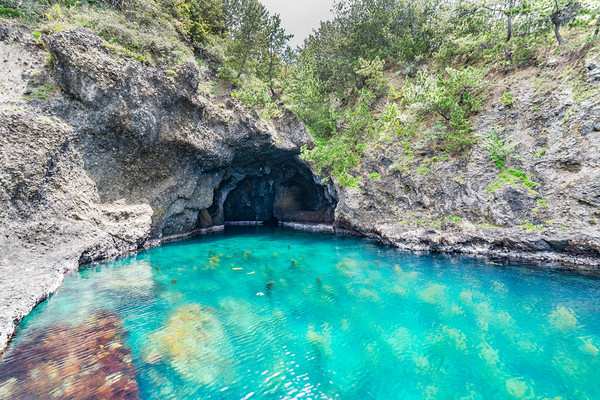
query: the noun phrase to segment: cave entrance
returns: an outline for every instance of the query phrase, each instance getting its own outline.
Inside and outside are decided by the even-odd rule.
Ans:
[[[272,221],[276,220],[275,215],[275,196],[273,184],[269,182],[263,177],[249,177],[242,180],[228,195],[223,206],[223,209],[225,222],[235,222],[250,221],[259,222]]]
[[[310,171],[304,174],[296,169],[289,167],[283,167],[274,172],[258,176],[248,176],[237,183],[226,196],[222,209],[224,222],[260,222],[275,225],[280,222],[327,223],[332,223],[334,218],[335,202],[329,194],[324,185],[315,182]]]

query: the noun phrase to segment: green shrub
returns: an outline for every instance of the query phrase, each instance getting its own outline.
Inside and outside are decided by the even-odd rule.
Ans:
[[[478,98],[482,91],[481,79],[483,71],[469,67],[459,70],[451,68],[446,68],[446,72],[435,77],[423,72],[419,72],[414,80],[408,82],[404,90],[403,102],[405,106],[416,108],[417,112],[428,114],[435,113],[448,128],[441,134],[442,144],[445,150],[459,153],[465,150],[477,140],[473,137],[470,118],[471,114],[481,109],[482,106]]]
[[[191,60],[192,50],[181,40],[182,38],[193,44],[197,42],[189,32],[199,20],[190,15],[194,9],[218,0],[179,0],[173,1],[149,0],[31,0],[20,2],[14,0],[1,0],[2,3],[13,4],[30,18],[40,22],[40,31],[49,34],[62,30],[82,26],[90,29],[109,42],[122,47],[133,55],[140,55],[150,63],[176,64]],[[223,26],[216,24],[216,30],[220,30]]]
[[[506,91],[507,92],[504,92],[500,99],[502,104],[508,107],[510,107],[515,103],[515,99],[513,97],[510,92]]]
[[[548,203],[547,200],[543,199],[539,199],[538,198],[537,203],[540,208],[544,208],[548,207]]]
[[[539,150],[539,151],[534,154],[534,157],[539,158],[543,157],[545,154],[547,150],[547,147],[543,147],[543,148]]]
[[[376,56],[372,61],[368,61],[359,56],[359,67],[355,72],[362,80],[366,87],[377,95],[382,95],[387,93],[389,89],[389,84],[383,72],[385,61]]]
[[[299,65],[290,76],[287,83],[288,89],[285,93],[284,100],[288,104],[290,109],[296,113],[305,124],[310,132],[315,137],[327,138],[335,134],[341,116],[341,112],[339,108],[339,102],[335,97],[326,95],[324,91],[324,84],[315,73],[314,68],[310,65]]]
[[[381,178],[380,174],[375,172],[370,174],[369,173],[369,178],[373,180],[380,180]]]
[[[13,8],[3,6],[5,5],[0,4],[0,16],[4,17],[5,18],[21,18],[25,17],[25,13],[23,11]]]
[[[272,98],[270,94],[268,85],[259,79],[254,77],[250,77],[245,80],[240,89],[233,92],[231,96],[240,100],[241,103],[245,105],[256,109],[262,118],[267,119],[280,115],[281,112],[276,103]]]
[[[222,34],[227,30],[225,13],[222,0],[178,0],[165,2],[164,1],[163,5],[168,13],[178,21],[177,28],[184,38],[196,47],[201,47],[210,41],[213,35]]]
[[[523,185],[531,190],[539,188],[540,184],[531,180],[525,172],[511,168],[509,168],[498,175],[498,180],[491,185],[486,189],[486,192],[492,192],[496,190],[505,185]]]
[[[416,170],[417,173],[421,175],[425,175],[431,172],[431,170],[427,167],[424,165],[420,165]]]
[[[518,159],[518,156],[514,152],[519,144],[501,135],[505,128],[498,126],[478,135],[479,139],[482,146],[488,153],[490,157],[499,169],[503,169],[508,158]]]
[[[319,174],[325,172],[329,173],[339,181],[340,185],[347,187],[356,187],[360,181],[360,177],[355,176],[352,170],[358,166],[366,146],[355,139],[345,135],[337,135],[327,139],[315,138],[315,148],[311,150],[304,149],[302,155],[303,159],[312,161],[315,165]]]
[[[60,87],[54,86],[48,84],[44,84],[38,87],[33,88],[29,94],[22,96],[26,100],[45,100],[60,93]]]
[[[138,54],[142,56],[149,62],[155,64],[177,64],[192,59],[192,51],[183,43],[179,39],[178,31],[176,27],[177,21],[168,15],[160,6],[152,0],[134,0],[125,12],[120,12],[107,8],[83,7],[73,18],[75,24],[89,28],[109,42],[119,45],[133,54]]]
[[[354,108],[347,111],[342,118],[342,122],[345,123],[344,127],[347,131],[347,134],[354,137],[359,137],[370,138],[377,130],[372,108],[374,103],[375,97],[374,93],[366,89],[362,89],[358,91],[358,95],[359,95]]]
[[[372,110],[375,98],[374,94],[365,88],[357,91],[358,97],[354,107],[346,111],[340,121],[340,130],[337,134],[329,136],[315,136],[315,150],[304,151],[304,158],[313,161],[319,173],[326,171],[336,178],[342,186],[355,187],[360,182],[360,177],[355,177],[351,171],[359,165],[367,145],[378,131],[379,127]]]
[[[458,224],[459,223],[461,222],[461,218],[459,217],[452,216],[448,216],[444,218],[444,221],[452,221]]]

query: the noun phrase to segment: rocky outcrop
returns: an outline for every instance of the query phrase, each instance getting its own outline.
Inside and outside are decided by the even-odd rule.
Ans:
[[[557,58],[543,68],[533,67],[514,72],[514,76],[496,76],[498,85],[490,90],[485,108],[474,117],[474,129],[480,133],[495,130],[508,141],[517,143],[514,156],[508,158],[504,170],[497,168],[482,143],[474,144],[467,154],[448,156],[432,150],[430,145],[411,144],[410,152],[402,143],[383,143],[380,147],[370,149],[360,170],[361,182],[357,189],[343,189],[336,212],[339,226],[353,232],[368,233],[388,243],[405,249],[455,252],[557,262],[559,267],[597,269],[600,264],[600,173],[600,81],[594,80],[595,63],[581,57],[577,60]],[[502,104],[501,97],[506,90],[510,92],[515,101],[511,104]],[[368,177],[377,172],[376,179]]]
[[[85,29],[60,32],[51,37],[48,44],[53,72],[45,76],[42,48],[17,27],[3,23],[0,32],[9,32],[0,46],[9,53],[17,48],[37,62],[37,70],[30,73],[23,68],[21,74],[11,73],[16,81],[0,112],[0,333],[0,350],[4,347],[19,320],[61,284],[64,274],[92,261],[119,256],[167,239],[222,225],[227,221],[276,219],[291,222],[332,223],[336,200],[330,188],[314,178],[308,166],[298,158],[302,146],[312,146],[312,139],[298,119],[289,111],[269,124],[231,99],[220,102],[198,95],[199,72],[192,64],[184,64],[174,73],[121,58],[101,39]]]
[[[499,170],[479,144],[463,157],[443,157],[424,146],[408,151],[402,143],[384,143],[370,149],[359,172],[363,179],[356,190],[324,184],[299,157],[302,146],[312,146],[312,138],[290,111],[268,123],[230,98],[208,98],[198,93],[198,84],[205,79],[192,64],[184,64],[174,71],[144,65],[121,56],[116,49],[85,29],[55,33],[48,41],[51,68],[47,68],[45,50],[23,29],[0,21],[0,58],[11,59],[0,66],[7,79],[1,82],[0,105],[0,352],[23,316],[60,286],[64,275],[86,262],[119,256],[169,239],[239,221],[276,221],[333,225],[335,230],[371,236],[402,249],[455,252],[565,262],[594,267],[600,258],[600,187],[598,183],[600,135],[598,90],[589,90],[583,95],[553,81],[562,60],[547,64],[538,83],[535,70],[509,83],[516,102],[510,106],[499,102],[502,88],[490,93],[490,101],[474,122],[479,132],[502,126],[507,137],[519,142],[517,157],[508,161],[512,172]],[[582,79],[589,85],[598,85],[596,61],[578,63]]]

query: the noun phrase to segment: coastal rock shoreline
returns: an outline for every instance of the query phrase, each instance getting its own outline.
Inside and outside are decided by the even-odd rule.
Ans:
[[[598,195],[591,154],[586,160],[577,152],[558,153],[558,147],[568,145],[562,131],[547,139],[548,153],[561,160],[564,174],[572,174],[575,163],[581,173],[574,182],[586,183],[578,189],[568,185],[570,179],[550,170],[551,160],[531,164],[547,188],[549,206],[538,213],[541,219],[556,211],[568,229],[555,228],[540,232],[517,228],[481,227],[469,222],[484,219],[499,223],[514,221],[537,201],[525,188],[506,185],[495,193],[483,196],[491,175],[481,157],[467,166],[453,161],[440,162],[429,175],[396,176],[385,159],[376,155],[366,164],[394,184],[366,180],[359,191],[323,182],[299,156],[303,147],[313,147],[312,138],[295,115],[287,111],[270,123],[231,99],[212,99],[197,92],[203,76],[192,64],[183,64],[175,74],[115,56],[101,38],[84,29],[55,33],[48,42],[53,68],[47,68],[45,52],[26,29],[0,20],[0,58],[20,54],[0,69],[11,68],[0,97],[0,354],[4,350],[22,318],[59,288],[66,275],[89,263],[125,256],[140,250],[201,233],[221,229],[228,223],[271,220],[295,229],[311,229],[362,236],[407,251],[452,253],[542,262],[547,267],[595,271],[600,263],[600,234],[596,227],[582,224],[595,215]],[[398,208],[415,209],[413,219],[428,219],[427,209],[435,209],[441,222],[399,224]],[[587,104],[572,119],[583,127],[590,122],[577,120],[577,115],[595,115],[595,106]],[[440,219],[439,215],[450,215],[455,209],[464,212],[462,221]],[[495,110],[478,123],[489,126],[501,110]],[[588,134],[590,154],[596,148],[597,134]],[[460,174],[472,176],[471,181],[465,182]],[[573,195],[581,200],[571,207]]]

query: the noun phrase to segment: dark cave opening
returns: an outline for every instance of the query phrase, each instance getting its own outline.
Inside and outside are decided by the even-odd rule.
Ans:
[[[280,222],[319,223],[332,223],[334,219],[334,211],[337,201],[331,193],[331,188],[315,180],[310,170],[304,171],[297,166],[285,165],[277,168],[262,168],[258,169],[262,174],[249,175],[242,178],[225,180],[215,194],[215,200],[213,206],[208,211],[214,224],[233,222],[250,222],[276,225]]]
[[[243,221],[265,221],[275,219],[275,199],[274,186],[272,181],[270,182],[262,177],[247,177],[237,184],[237,185],[228,195],[223,205],[224,219],[226,222]]]

